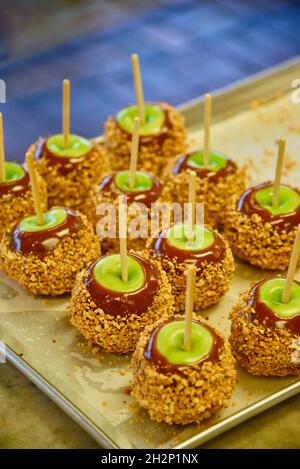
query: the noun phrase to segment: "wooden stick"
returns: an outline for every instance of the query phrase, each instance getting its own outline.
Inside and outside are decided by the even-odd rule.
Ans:
[[[3,122],[3,117],[1,112],[0,114],[0,182],[5,182],[6,178],[5,163],[5,158],[4,141]]]
[[[127,283],[128,279],[128,270],[127,247],[127,222],[126,197],[120,195],[119,202],[119,236],[120,250],[121,266],[121,270],[122,280]]]
[[[188,210],[188,231],[187,235],[188,241],[192,243],[194,238],[195,213],[196,201],[196,173],[195,171],[191,171],[189,177],[189,189]]]
[[[289,301],[292,285],[297,267],[297,265],[300,253],[300,225],[299,223],[298,227],[289,264],[289,265],[285,286],[282,296],[282,302],[285,303]]]
[[[64,79],[66,80],[63,80],[63,138],[64,148],[67,148],[69,144],[70,124],[70,82],[68,79]]]
[[[186,283],[186,290],[185,313],[185,322],[184,339],[184,343],[183,347],[184,351],[189,351],[191,347],[192,320],[194,301],[194,291],[195,275],[196,271],[195,269],[195,265],[191,264],[187,266]]]
[[[129,188],[134,188],[135,184],[135,180],[137,165],[139,142],[139,140],[140,118],[136,116],[134,119],[134,124],[132,137],[131,150],[130,168],[129,181]]]
[[[26,156],[26,162],[28,169],[30,177],[31,188],[33,197],[35,210],[37,218],[37,220],[39,225],[43,225],[45,223],[43,211],[41,201],[39,189],[39,183],[38,185],[37,175],[34,162],[34,157],[32,153],[27,151]]]
[[[136,99],[139,112],[139,116],[142,123],[144,123],[145,119],[144,97],[141,77],[141,73],[140,69],[139,58],[137,54],[132,54],[131,59],[132,57],[132,65],[134,80],[135,91],[136,95]]]
[[[206,94],[205,96],[204,109],[204,141],[203,160],[203,164],[208,166],[209,162],[210,139],[211,114],[212,104],[212,98],[210,94]]]
[[[278,154],[276,167],[276,171],[273,189],[273,193],[272,204],[273,208],[276,208],[278,206],[279,198],[280,185],[282,173],[283,164],[284,160],[285,148],[286,140],[282,137],[279,141],[278,150]]]

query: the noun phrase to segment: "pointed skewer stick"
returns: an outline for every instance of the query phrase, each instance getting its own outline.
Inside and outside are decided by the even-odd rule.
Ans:
[[[295,239],[291,256],[289,264],[289,266],[284,289],[282,296],[282,303],[287,303],[289,300],[292,286],[295,274],[300,253],[300,225],[299,223]]]
[[[43,211],[41,201],[39,190],[39,186],[37,178],[37,175],[34,162],[34,157],[32,153],[27,151],[26,156],[26,162],[28,169],[30,177],[30,180],[35,210],[36,214],[38,223],[39,225],[43,225],[45,223]]]
[[[132,136],[131,151],[130,167],[129,182],[129,189],[133,189],[135,185],[135,181],[138,155],[139,141],[139,140],[140,118],[136,116],[134,119],[134,124]]]
[[[208,166],[209,162],[210,139],[211,114],[212,104],[212,98],[210,94],[206,94],[205,96],[204,109],[204,141],[203,160],[203,164]]]
[[[273,189],[273,193],[272,204],[273,208],[276,208],[278,206],[279,198],[280,185],[282,173],[283,164],[284,160],[285,148],[286,140],[282,137],[279,141],[278,150],[278,154],[276,167],[276,171]]]
[[[145,119],[145,114],[144,99],[142,83],[141,76],[140,66],[139,62],[139,58],[137,54],[132,54],[131,59],[132,57],[132,65],[134,80],[135,91],[136,95],[136,99],[141,123],[144,123]]]
[[[1,112],[0,114],[0,182],[5,182],[6,178],[5,163],[5,158],[4,141],[3,122],[3,117]]]
[[[63,130],[63,140],[64,148],[68,148],[69,143],[70,125],[70,82],[68,79],[64,79],[66,80],[63,80]]]
[[[188,210],[188,223],[187,238],[189,243],[192,243],[194,238],[195,213],[196,201],[196,173],[195,171],[191,171],[189,177],[189,189]]]
[[[194,294],[195,274],[196,272],[195,265],[191,264],[187,266],[186,283],[186,291],[185,314],[185,322],[184,339],[184,343],[183,347],[184,351],[189,351],[191,347],[192,319],[194,303]]]
[[[128,270],[127,247],[127,216],[126,197],[120,195],[119,200],[119,239],[120,247],[121,269],[121,274],[123,282],[128,282]]]

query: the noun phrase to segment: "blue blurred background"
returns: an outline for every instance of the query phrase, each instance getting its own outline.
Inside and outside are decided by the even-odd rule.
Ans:
[[[70,77],[72,86],[72,131],[88,137],[101,134],[106,117],[134,100],[130,54],[136,50],[140,55],[146,100],[163,100],[177,104],[257,72],[299,54],[300,50],[300,2],[295,0],[156,0],[147,1],[127,0],[15,0],[0,0],[0,77],[6,81],[7,91],[7,103],[0,106],[5,118],[6,153],[8,158],[22,161],[26,147],[39,136],[59,132],[61,122],[61,80]]]

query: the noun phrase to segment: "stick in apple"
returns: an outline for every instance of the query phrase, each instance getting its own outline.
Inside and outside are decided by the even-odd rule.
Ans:
[[[139,58],[137,54],[132,54],[131,59],[132,57],[132,66],[134,79],[134,83],[137,103],[139,114],[140,120],[141,118],[141,123],[144,123],[145,119],[145,112],[144,99],[142,83],[141,76],[140,66],[139,62]]]
[[[63,130],[63,140],[64,148],[68,148],[69,143],[70,125],[70,82],[68,79],[64,79],[66,80],[63,80]]]
[[[119,239],[120,247],[121,269],[121,275],[124,282],[128,282],[128,271],[127,248],[127,217],[126,196],[120,196],[119,199]]]
[[[278,150],[278,154],[276,167],[276,171],[273,189],[273,193],[272,204],[273,208],[276,208],[278,206],[279,198],[280,185],[282,173],[283,163],[284,162],[285,146],[286,142],[284,138],[281,138],[279,141]]]
[[[193,243],[194,235],[195,216],[196,198],[196,173],[195,171],[191,171],[189,177],[189,189],[188,210],[188,223],[187,238],[189,243]]]
[[[3,124],[3,117],[1,112],[0,115],[0,182],[4,182],[6,180],[5,161],[4,139]]]
[[[186,281],[186,290],[185,313],[185,321],[184,338],[184,342],[183,347],[184,351],[189,351],[191,347],[192,324],[192,320],[194,301],[194,289],[196,269],[194,264],[189,264],[187,268]]]
[[[139,140],[140,118],[136,116],[134,119],[134,124],[132,137],[131,150],[130,168],[129,179],[129,189],[133,189],[135,185],[135,181],[138,155],[139,141]]]
[[[289,301],[292,285],[297,267],[297,265],[300,253],[300,225],[299,223],[298,227],[289,264],[289,265],[285,286],[282,296],[282,301],[283,303],[287,303]]]
[[[204,142],[203,159],[203,163],[206,167],[209,163],[209,159],[210,141],[210,134],[211,118],[212,98],[210,94],[206,94],[205,96],[204,109]]]
[[[43,225],[45,223],[43,211],[40,197],[38,180],[37,179],[37,175],[35,167],[33,154],[31,152],[27,152],[26,155],[26,162],[28,169],[30,177],[30,180],[35,210],[36,214],[38,223],[39,225]]]

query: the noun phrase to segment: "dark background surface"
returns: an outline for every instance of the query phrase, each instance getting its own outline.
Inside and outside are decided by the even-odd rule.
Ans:
[[[163,100],[177,104],[262,70],[299,54],[300,50],[300,2],[295,0],[160,0],[143,1],[131,0],[51,0],[0,0],[0,77],[6,81],[8,103],[0,105],[0,109],[4,114],[6,154],[9,159],[23,160],[25,150],[37,137],[60,131],[61,117],[61,79],[70,77],[72,86],[72,131],[87,137],[102,134],[102,126],[107,116],[134,100],[134,95],[131,71],[130,54],[137,51],[140,55],[146,100]]]

